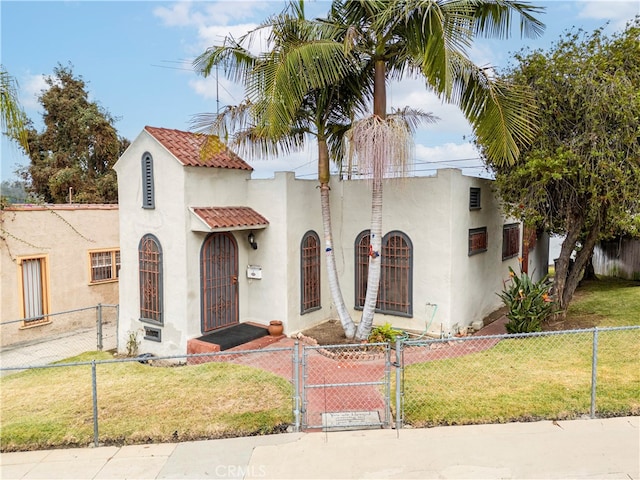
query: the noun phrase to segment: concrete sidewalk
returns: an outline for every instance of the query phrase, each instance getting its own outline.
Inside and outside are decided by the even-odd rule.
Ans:
[[[90,448],[8,453],[0,454],[0,478],[7,479],[240,479],[349,479],[353,478],[382,479],[398,478],[515,479],[529,478],[552,479],[640,479],[640,417],[621,418],[467,426],[458,426],[417,429],[300,433],[167,444]]]

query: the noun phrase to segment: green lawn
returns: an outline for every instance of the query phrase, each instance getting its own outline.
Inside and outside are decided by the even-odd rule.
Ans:
[[[408,366],[405,370],[404,397],[405,421],[416,426],[449,424],[488,423],[549,418],[556,419],[571,418],[590,413],[593,333],[587,332],[536,338],[502,340],[495,348],[458,358],[432,361]],[[596,414],[602,416],[640,414],[640,329],[625,331],[599,332],[596,401]],[[575,326],[587,323],[600,327],[640,325],[640,283],[606,278],[596,282],[591,282],[580,288],[569,311],[567,323]]]
[[[228,363],[214,362],[199,365],[161,368],[134,362],[97,364],[96,370],[98,403],[99,437],[101,443],[134,443],[180,441],[202,438],[215,438],[270,433],[292,422],[292,388],[290,383],[282,378],[260,369]],[[83,446],[93,443],[93,422],[91,365],[30,370],[1,378],[1,421],[0,444],[3,451],[69,446]],[[64,363],[112,359],[111,354],[100,352],[91,352],[69,359]]]
[[[587,282],[577,290],[568,312],[568,321],[576,323],[583,319],[592,319],[597,327],[612,327],[617,326],[640,325],[640,282],[606,277],[602,277],[597,281]]]

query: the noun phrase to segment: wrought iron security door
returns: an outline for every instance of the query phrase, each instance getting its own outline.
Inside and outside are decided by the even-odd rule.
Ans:
[[[207,237],[203,245],[201,253],[202,317],[202,333],[206,333],[217,329],[239,323],[238,296],[238,267],[237,244],[233,236],[229,233],[213,233]]]

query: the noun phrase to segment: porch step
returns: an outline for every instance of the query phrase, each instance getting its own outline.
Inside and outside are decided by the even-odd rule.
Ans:
[[[230,349],[227,351],[257,350],[264,348],[272,344],[277,342],[285,337],[285,334],[275,336],[269,335],[253,340],[249,342]]]
[[[276,336],[267,335],[229,349],[225,350],[225,352],[237,351],[256,350],[268,347],[269,345],[273,344],[286,337],[284,334]],[[219,345],[194,338],[187,341],[187,354],[200,354],[221,352],[220,345]],[[187,358],[187,364],[200,364],[207,361],[207,356],[203,358]],[[225,356],[219,358],[224,360]]]

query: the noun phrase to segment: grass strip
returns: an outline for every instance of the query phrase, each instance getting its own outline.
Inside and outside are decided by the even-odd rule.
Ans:
[[[503,340],[492,349],[462,357],[426,362],[408,366],[404,374],[404,402],[405,422],[417,427],[458,424],[498,423],[513,421],[574,418],[590,413],[592,333],[544,337]],[[640,413],[640,330],[600,332],[598,359],[596,399],[597,414],[601,416],[636,415]]]
[[[219,362],[177,367],[154,367],[136,362],[97,364],[96,370],[100,443],[108,444],[167,442],[271,433],[292,422],[291,404],[292,388],[288,381],[271,373],[253,367]],[[93,443],[93,422],[91,365],[31,370],[0,378],[2,408],[0,443],[2,451],[37,449],[64,446],[84,446]],[[113,358],[107,352],[90,352],[68,360],[63,363],[107,360]]]

